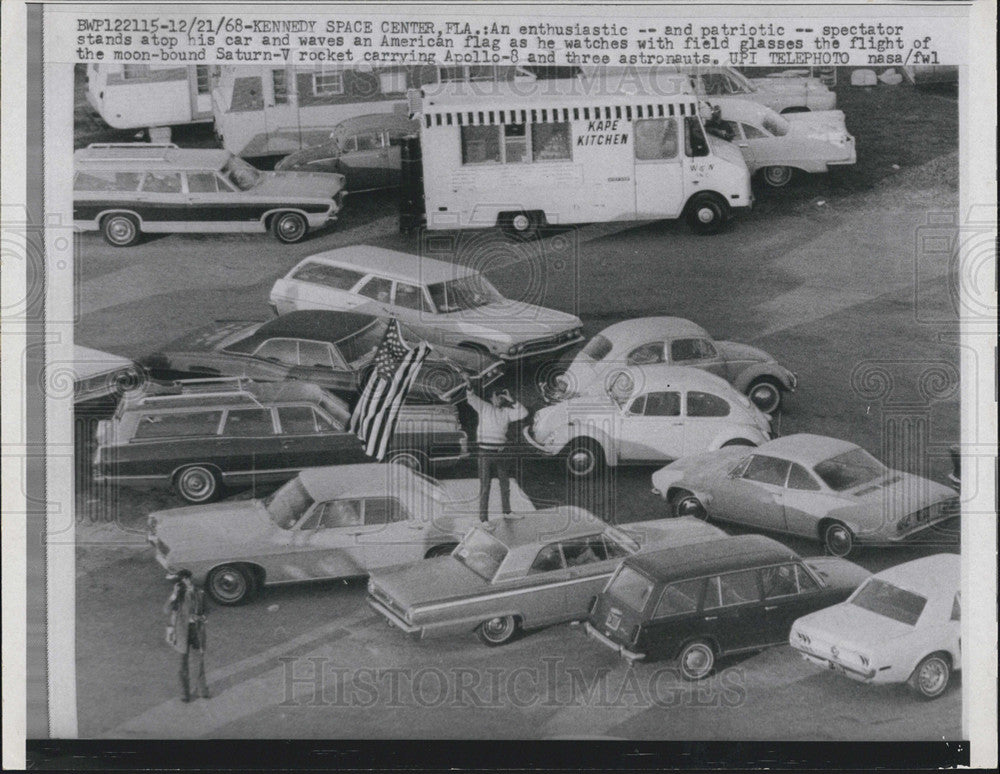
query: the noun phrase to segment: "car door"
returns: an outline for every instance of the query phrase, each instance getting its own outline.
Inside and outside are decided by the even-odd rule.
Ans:
[[[718,435],[733,425],[730,416],[732,408],[729,402],[723,398],[709,392],[690,390],[684,393],[684,455],[697,454],[707,450]]]
[[[571,578],[563,557],[560,542],[556,541],[542,546],[529,567],[525,580],[530,584],[527,590],[520,596],[519,605],[526,626],[533,627],[566,620],[565,611],[567,600],[567,583]]]
[[[358,538],[371,530],[364,523],[364,504],[361,498],[346,498],[321,502],[314,505],[297,526],[293,538],[295,562],[302,576],[300,580],[362,576],[368,573],[368,546]]]
[[[840,504],[840,499],[825,493],[822,486],[813,475],[798,463],[792,463],[782,498],[783,512],[786,531],[793,534],[814,537],[817,533],[819,519],[831,508]]]
[[[703,636],[703,616],[701,610],[701,605],[708,579],[703,577],[694,579],[677,581],[669,584],[664,588],[649,619],[644,625],[645,632],[642,642],[642,649],[650,658],[669,658],[674,656],[678,647],[691,638]]]
[[[761,529],[781,531],[785,529],[783,498],[790,463],[786,460],[761,454],[753,454],[746,465],[733,471],[714,486],[712,508],[721,518]]]
[[[241,222],[258,222],[261,212],[244,196],[240,196],[231,185],[223,180],[212,170],[202,172],[187,172],[185,176],[187,188],[185,197],[188,207],[188,219],[204,223],[216,223],[237,224]]]
[[[287,463],[282,450],[282,439],[276,434],[272,407],[232,408],[226,411],[221,433],[221,454],[227,457],[229,469],[226,474],[227,479],[253,487],[259,484],[286,478]]]
[[[730,380],[726,362],[710,340],[698,337],[676,338],[669,342],[669,360],[671,364],[698,368],[715,374],[725,379]]]
[[[138,208],[144,222],[143,225],[146,230],[170,230],[188,228],[196,224],[184,193],[181,173],[168,171],[152,171],[145,173],[136,197],[140,204]]]
[[[601,591],[622,557],[618,551],[610,555],[602,533],[565,541],[561,545],[563,555],[569,575],[564,601],[566,616],[581,620],[586,617],[593,599]]]
[[[427,524],[418,520],[412,519],[396,497],[378,497],[365,497],[363,517],[365,529],[357,538],[362,545],[368,568],[372,569],[414,562],[423,558],[426,551],[425,547]]]
[[[360,131],[346,139],[344,151],[341,155],[341,171],[346,177],[348,190],[361,191],[385,187],[388,180],[389,150],[385,145],[383,132],[378,129]]]
[[[767,633],[768,641],[774,644],[787,642],[791,627],[795,620],[824,606],[819,583],[800,562],[792,562],[759,569],[764,599],[764,622],[763,627]]]
[[[714,639],[721,653],[750,649],[768,644],[769,636],[765,629],[763,603],[756,569],[747,569],[722,574],[708,578],[702,613],[703,632]]]
[[[355,291],[360,299],[359,310],[372,314],[384,316],[389,316],[393,314],[392,303],[392,290],[393,282],[389,279],[377,275],[373,275]]]
[[[640,395],[632,400],[621,419],[619,436],[620,454],[623,459],[634,461],[654,461],[671,460],[682,456],[684,447],[684,419],[681,413],[681,393],[677,391],[655,391]]]
[[[278,406],[277,412],[283,460],[286,469],[298,470],[309,467],[370,462],[357,436],[348,432],[314,407],[309,405]]]

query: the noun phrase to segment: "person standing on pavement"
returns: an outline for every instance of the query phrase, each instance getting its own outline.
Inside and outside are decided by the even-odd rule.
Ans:
[[[468,403],[478,416],[477,439],[478,455],[478,469],[480,485],[479,508],[480,521],[488,526],[488,508],[492,479],[495,474],[498,479],[500,488],[502,513],[510,514],[510,472],[507,445],[509,423],[524,419],[529,414],[521,404],[515,401],[507,390],[493,392],[489,403],[466,388],[466,398]]]
[[[181,654],[180,679],[182,690],[182,701],[190,702],[193,697],[191,691],[191,680],[193,671],[198,694],[206,699],[211,697],[206,682],[204,656],[207,644],[206,627],[207,610],[204,592],[193,584],[191,571],[183,569],[176,573],[173,591],[164,608],[164,612],[171,614],[171,622],[168,628],[168,640],[174,649]]]

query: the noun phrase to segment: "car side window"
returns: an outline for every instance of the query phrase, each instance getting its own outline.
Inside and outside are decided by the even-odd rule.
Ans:
[[[710,586],[704,606],[706,610],[715,608],[739,605],[759,601],[760,597],[756,570],[746,570],[719,575],[709,580]]]
[[[821,489],[819,483],[807,472],[805,468],[796,463],[792,463],[788,478],[787,486],[791,489],[810,491],[817,491]]]
[[[729,415],[731,410],[730,404],[724,399],[709,393],[694,391],[688,391],[687,396],[687,416],[694,417],[724,417]]]
[[[797,580],[797,567],[793,563],[776,566],[763,568],[761,572],[761,578],[765,599],[794,595],[800,592]]]
[[[605,550],[605,555],[607,559],[619,559],[624,558],[630,555],[629,551],[627,550],[616,541],[607,535],[603,535],[603,539]]]
[[[429,308],[422,291],[421,287],[400,282],[396,282],[394,293],[394,304],[399,307],[429,312]]]
[[[107,191],[134,192],[139,188],[140,175],[135,173],[95,170],[77,173],[74,182],[74,191]]]
[[[284,406],[278,408],[278,416],[283,434],[296,435],[317,433],[324,429],[320,424],[321,417],[310,406]]]
[[[228,411],[223,430],[223,434],[230,437],[256,437],[274,434],[273,422],[270,409],[255,409],[240,409]]]
[[[743,474],[744,479],[777,486],[785,486],[786,480],[790,465],[789,461],[755,453]]]
[[[748,140],[765,138],[768,137],[767,133],[750,124],[743,123],[742,127],[746,137]]]
[[[567,541],[562,544],[563,554],[567,567],[575,567],[603,561],[607,558],[601,534],[577,540]]]
[[[698,608],[706,582],[705,577],[668,584],[664,589],[653,615],[654,618],[664,617],[693,612]]]
[[[358,292],[362,295],[383,303],[389,303],[391,295],[392,281],[381,277],[372,277]]]
[[[316,367],[333,368],[334,364],[330,345],[322,342],[306,341],[300,341],[298,348],[298,365],[305,367]]]
[[[359,526],[363,525],[362,500],[334,500],[323,504],[316,509],[321,512],[318,528],[338,528]]]
[[[713,343],[705,339],[689,338],[687,339],[677,339],[671,342],[671,360],[674,362],[680,362],[710,358],[716,357],[717,353]]]
[[[188,193],[213,193],[218,192],[218,179],[214,173],[187,173]]]
[[[151,172],[146,174],[142,184],[141,190],[145,192],[166,193],[180,193],[182,189],[180,173],[153,173]]]
[[[953,600],[953,604],[950,616],[951,621],[961,621],[961,592],[957,592]]]
[[[168,414],[147,414],[140,417],[134,436],[135,440],[172,437],[191,437],[217,435],[222,415],[222,411],[204,411],[202,412],[188,412]]]
[[[342,290],[350,290],[365,276],[360,272],[354,271],[346,268],[318,263],[307,263],[296,270],[292,277],[294,279]]]
[[[669,391],[667,392],[655,392],[647,394],[644,412],[644,416],[672,417],[681,415],[681,401],[679,392]]]
[[[381,132],[376,131],[363,133],[356,135],[356,146],[358,151],[366,151],[378,149],[382,147],[382,136]]]
[[[292,339],[271,339],[261,344],[254,352],[255,357],[291,366],[298,366],[298,342]]]
[[[564,567],[563,557],[558,543],[554,543],[546,546],[541,549],[529,569],[529,574],[535,574],[549,572],[565,568]]]
[[[818,589],[819,585],[813,576],[801,565],[797,564],[795,567],[799,593],[803,593],[813,591]]]
[[[365,526],[382,525],[399,521],[406,520],[397,498],[386,497],[375,497],[364,500],[364,522]]]
[[[646,395],[641,395],[633,400],[628,410],[629,414],[638,416],[643,414],[646,400]]]
[[[661,341],[644,344],[632,350],[627,357],[627,365],[641,365],[662,363],[665,362],[664,343]]]

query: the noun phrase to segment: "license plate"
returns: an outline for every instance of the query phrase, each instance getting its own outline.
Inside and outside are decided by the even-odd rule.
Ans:
[[[607,629],[612,631],[616,630],[620,624],[621,620],[621,614],[613,611],[607,616],[606,625]]]

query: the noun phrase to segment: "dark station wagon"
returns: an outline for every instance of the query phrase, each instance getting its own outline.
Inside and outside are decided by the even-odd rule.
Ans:
[[[626,558],[594,604],[585,627],[588,635],[630,660],[677,659],[682,676],[691,681],[710,675],[717,657],[787,643],[792,623],[799,617],[844,601],[871,573],[846,560],[832,557],[803,559],[779,542],[763,536],[738,536],[677,548],[669,548]]]
[[[307,467],[371,462],[357,436],[347,430],[350,414],[346,403],[308,382],[257,383],[241,379],[192,382],[164,387],[153,385],[124,394],[112,419],[98,423],[97,448],[93,464],[96,481],[142,487],[171,486],[188,503],[205,503],[218,498],[226,488],[236,489],[286,481]],[[386,459],[422,471],[432,462],[454,461],[467,455],[467,439],[458,422],[456,408],[447,405],[403,406]]]

